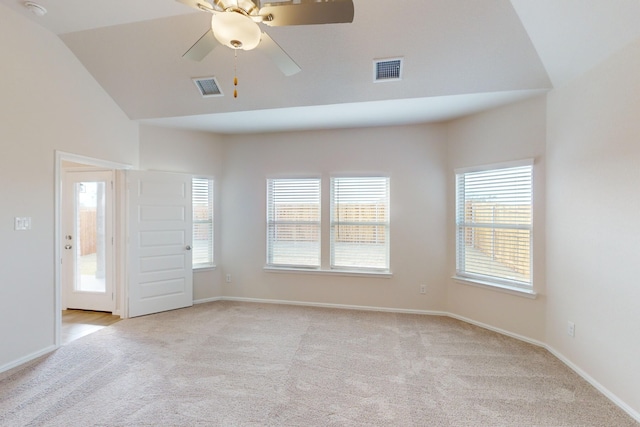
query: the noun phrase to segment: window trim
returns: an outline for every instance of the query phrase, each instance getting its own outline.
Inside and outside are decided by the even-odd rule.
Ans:
[[[284,267],[264,266],[263,271],[270,273],[304,274],[328,275],[331,276],[359,277],[380,278],[386,279],[394,277],[391,271],[358,270],[340,269],[332,269],[330,270],[319,268],[308,269],[304,268]]]
[[[487,164],[478,165],[474,166],[464,167],[454,169],[454,172],[456,175],[464,173],[468,173],[486,171],[498,169],[504,169],[527,166],[535,166],[535,158],[527,158],[525,159],[502,162]]]
[[[279,180],[314,179],[319,181],[320,187],[320,226],[319,230],[320,236],[320,266],[274,265],[268,263],[268,245],[269,231],[268,222],[265,222],[265,241],[265,264],[262,270],[267,273],[284,274],[309,274],[374,278],[379,279],[387,279],[393,277],[391,269],[391,247],[389,238],[391,225],[391,218],[389,213],[386,225],[387,239],[386,256],[389,265],[386,269],[339,267],[330,267],[331,259],[331,250],[324,241],[330,242],[331,228],[330,212],[331,208],[331,178],[387,178],[387,208],[390,212],[391,199],[390,191],[391,179],[389,175],[376,173],[367,175],[360,174],[356,175],[344,174],[329,177],[329,179],[324,175],[282,175],[266,176],[267,191],[265,205],[268,214],[269,203],[268,188],[269,180]],[[328,198],[322,194],[329,194]]]
[[[526,296],[531,298],[535,298],[537,294],[534,290],[534,265],[533,261],[534,245],[534,206],[535,202],[534,191],[534,180],[535,176],[534,172],[535,160],[531,158],[521,160],[474,166],[470,167],[458,168],[454,170],[455,205],[454,213],[455,217],[455,275],[451,278],[462,283],[488,288],[492,288],[509,293],[514,293]],[[515,225],[506,228],[513,229],[522,229],[529,230],[530,239],[529,242],[529,283],[512,280],[502,277],[471,273],[459,269],[459,264],[461,256],[459,248],[459,235],[461,225],[459,221],[459,189],[458,180],[460,175],[478,172],[490,171],[514,168],[527,166],[531,168],[531,217],[529,226]],[[505,228],[498,226],[496,228]]]
[[[203,271],[208,269],[211,270],[216,268],[215,257],[215,181],[213,177],[207,176],[196,176],[195,174],[192,178],[192,207],[193,205],[193,185],[195,180],[205,180],[209,181],[209,195],[210,199],[209,203],[210,207],[210,220],[204,221],[197,221],[192,217],[192,240],[193,242],[191,246],[195,249],[195,239],[193,235],[195,231],[195,223],[211,223],[211,239],[210,243],[211,255],[211,262],[203,263],[194,263],[193,258],[193,252],[192,255],[192,270]]]
[[[331,271],[344,271],[368,273],[379,274],[390,274],[391,269],[390,244],[390,226],[391,222],[390,218],[391,202],[391,180],[390,176],[386,175],[374,174],[376,175],[351,175],[331,176],[329,180],[330,191],[329,204],[330,215],[329,222],[329,267]],[[334,207],[336,202],[334,181],[341,179],[382,179],[386,180],[386,200],[387,218],[385,222],[380,221],[360,222],[346,221],[342,222],[334,219]],[[339,224],[345,225],[366,226],[384,226],[386,243],[385,252],[386,267],[348,266],[335,265],[334,227]]]
[[[450,278],[463,284],[481,288],[488,289],[500,292],[528,298],[532,299],[536,299],[538,294],[533,288],[525,288],[498,283],[484,280],[473,279],[469,277],[455,275]]]
[[[322,263],[322,181],[321,177],[315,176],[307,176],[303,177],[266,177],[266,212],[267,216],[266,221],[266,235],[265,268],[276,269],[286,269],[306,271],[313,271],[321,269]],[[303,180],[313,181],[317,181],[318,187],[318,220],[306,222],[298,221],[285,221],[289,224],[300,224],[317,225],[318,229],[318,265],[286,264],[274,264],[270,258],[271,253],[270,250],[270,225],[280,223],[281,221],[270,220],[270,211],[271,207],[270,202],[271,186],[271,182],[276,181],[305,181]]]

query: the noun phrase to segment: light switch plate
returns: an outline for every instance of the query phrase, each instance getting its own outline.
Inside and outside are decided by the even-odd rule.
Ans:
[[[30,230],[31,228],[31,217],[15,217],[15,222],[14,229],[17,230]]]

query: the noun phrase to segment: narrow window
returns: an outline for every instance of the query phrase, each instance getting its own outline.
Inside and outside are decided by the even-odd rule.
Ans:
[[[309,179],[267,179],[267,265],[281,267],[320,268],[320,179],[313,178]]]
[[[331,249],[331,269],[358,269],[382,271],[389,271],[389,177],[333,177],[331,181]]]
[[[192,183],[193,226],[193,237],[192,268],[204,268],[214,266],[214,244],[213,240],[214,236],[213,193],[213,180],[206,178],[193,178]]]
[[[489,283],[500,284],[530,289],[532,285],[532,161],[523,164],[464,171],[456,171],[456,248],[457,254],[456,273],[459,277],[478,280]]]

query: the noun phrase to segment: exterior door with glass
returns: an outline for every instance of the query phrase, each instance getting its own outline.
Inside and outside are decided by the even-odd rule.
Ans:
[[[63,265],[63,307],[68,308],[112,312],[116,309],[113,288],[113,171],[68,171],[64,173],[62,217],[63,227],[62,241]]]

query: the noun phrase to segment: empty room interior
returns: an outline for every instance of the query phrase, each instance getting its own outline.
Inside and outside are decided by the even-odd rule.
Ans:
[[[628,426],[640,422],[640,95],[640,3],[636,0],[437,0],[386,2],[379,0],[287,1],[216,0],[54,1],[0,0],[0,178],[0,386],[0,409],[0,425],[64,425],[53,411],[21,417],[40,394],[6,408],[19,378],[72,356],[74,348],[96,357],[112,343],[139,340],[132,357],[163,351],[164,339],[150,345],[174,321],[217,319],[209,333],[223,341],[225,328],[252,331],[254,352],[278,342],[295,363],[272,384],[274,397],[287,388],[286,377],[310,348],[332,340],[317,331],[333,316],[332,333],[357,324],[368,337],[367,324],[402,341],[402,331],[420,320],[485,338],[508,349],[523,344],[539,358],[558,364],[596,392]],[[272,401],[261,417],[259,403],[252,418],[210,418],[210,425],[607,425],[608,414],[595,415],[590,424],[541,418],[502,419],[499,407],[459,393],[448,404],[445,395],[433,398],[432,417],[398,403],[361,419],[336,403],[328,419],[321,403]],[[113,314],[124,320],[69,344],[62,340],[62,313],[66,308]],[[442,345],[423,324],[421,349]],[[464,407],[468,424],[451,420],[447,411]],[[553,398],[568,405],[582,398],[576,390]],[[202,340],[201,349],[211,367],[216,364],[215,351]],[[504,406],[523,404],[517,395],[493,397]],[[249,30],[225,40],[220,28]],[[256,333],[247,319],[255,321],[276,329]],[[89,220],[96,231],[93,243],[82,232]],[[182,425],[207,425],[205,414],[187,421]],[[176,410],[166,415],[167,425],[179,425]],[[109,425],[98,411],[93,422]],[[381,351],[395,344],[380,342]]]

